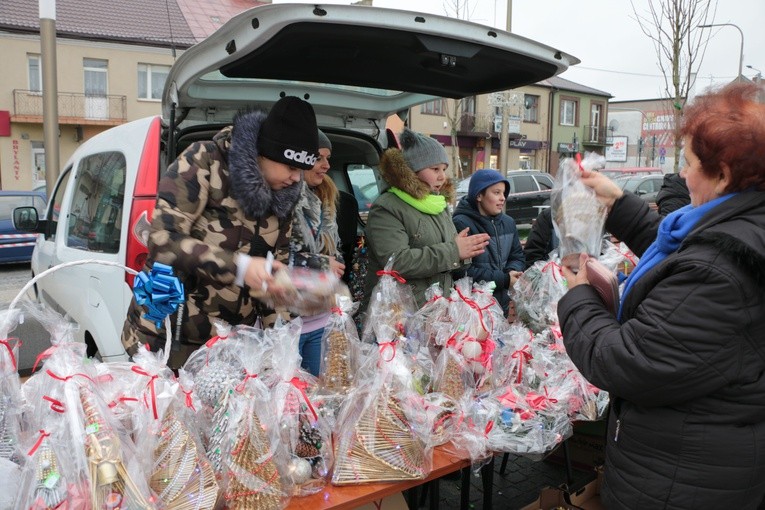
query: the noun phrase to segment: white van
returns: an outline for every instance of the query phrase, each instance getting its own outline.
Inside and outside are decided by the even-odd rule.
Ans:
[[[356,174],[368,180],[368,174],[353,169],[377,169],[380,153],[388,144],[384,121],[397,112],[403,119],[411,106],[438,98],[458,98],[528,85],[562,72],[579,60],[560,51],[525,38],[471,22],[434,15],[386,9],[337,5],[279,4],[256,7],[238,15],[205,40],[183,53],[169,72],[163,95],[162,115],[131,122],[103,132],[84,143],[67,162],[52,193],[45,220],[26,222],[26,229],[40,232],[31,264],[34,274],[67,261],[90,259],[110,260],[140,271],[148,254],[145,243],[161,171],[190,143],[209,138],[229,122],[242,107],[268,107],[285,94],[305,98],[313,105],[319,125],[333,142],[331,176],[340,190],[353,194],[354,188],[370,183],[352,182]],[[119,338],[131,294],[132,277],[117,268],[90,264],[65,268],[37,282],[38,299],[80,323],[79,338],[88,344],[88,353],[109,361],[126,357]],[[358,210],[338,218],[338,222],[358,221]]]

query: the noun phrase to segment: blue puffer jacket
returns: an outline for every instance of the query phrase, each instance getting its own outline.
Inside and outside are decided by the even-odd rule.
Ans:
[[[486,233],[490,235],[490,241],[484,253],[473,258],[470,266],[454,273],[457,278],[467,275],[477,282],[484,281],[496,281],[494,296],[502,307],[503,311],[507,315],[510,298],[508,293],[510,280],[509,274],[511,270],[521,271],[525,270],[525,259],[515,222],[511,217],[503,213],[495,216],[483,216],[479,213],[476,203],[465,197],[458,203],[453,216],[453,221],[458,232],[470,228],[470,235],[481,233]]]

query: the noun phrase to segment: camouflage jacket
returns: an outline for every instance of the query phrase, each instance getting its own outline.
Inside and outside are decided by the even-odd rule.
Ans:
[[[172,316],[174,342],[201,344],[214,335],[212,320],[221,319],[233,325],[241,324],[254,325],[259,317],[268,325],[276,318],[258,299],[263,291],[236,286],[236,255],[240,253],[263,257],[271,250],[277,259],[287,263],[293,211],[303,185],[302,181],[282,190],[272,190],[264,180],[257,163],[258,156],[255,141],[266,113],[250,112],[237,118],[235,125],[223,129],[210,141],[197,142],[188,147],[167,170],[160,180],[158,198],[154,212],[149,239],[149,257],[146,268],[150,268],[155,261],[170,265],[185,285],[186,299],[182,317]],[[164,345],[165,332],[143,317],[143,307],[137,305],[134,299],[130,306],[122,334],[122,343],[131,356],[140,345],[148,342],[154,351]]]

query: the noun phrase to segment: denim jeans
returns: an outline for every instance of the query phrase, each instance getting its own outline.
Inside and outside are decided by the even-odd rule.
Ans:
[[[321,363],[322,337],[325,329],[323,328],[310,332],[301,334],[299,341],[299,353],[302,358],[301,367],[315,376],[319,375]]]

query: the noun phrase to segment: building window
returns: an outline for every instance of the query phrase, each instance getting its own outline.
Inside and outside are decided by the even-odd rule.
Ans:
[[[444,115],[444,107],[442,99],[435,100],[425,103],[421,106],[421,114],[438,115]]]
[[[559,124],[565,126],[577,126],[578,101],[573,98],[563,98],[562,96],[560,103],[560,115]]]
[[[539,101],[540,97],[536,95],[532,95],[526,94],[524,97],[524,108],[523,119],[525,122],[538,123],[539,121]]]
[[[83,62],[84,74],[84,92],[86,96],[100,96],[102,97],[107,95],[107,75],[108,61],[104,60],[84,58]]]
[[[150,64],[138,64],[138,98],[143,99],[149,99],[160,100],[161,98],[165,83],[170,70],[169,66],[156,65]]]
[[[30,54],[27,56],[28,64],[28,76],[29,90],[33,92],[42,92],[42,79],[41,72],[40,55]]]

